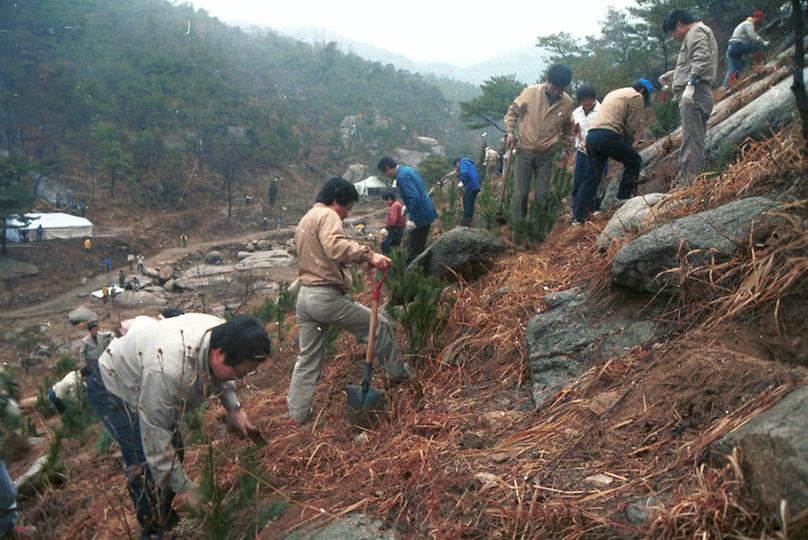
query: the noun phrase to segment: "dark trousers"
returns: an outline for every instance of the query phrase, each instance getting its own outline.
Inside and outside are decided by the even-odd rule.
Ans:
[[[48,398],[52,403],[57,410],[60,415],[64,413],[66,409],[65,404],[57,397],[55,392],[53,388],[51,388],[48,394]]]
[[[417,227],[408,233],[407,244],[407,248],[408,252],[407,261],[408,264],[424,251],[428,235],[432,224],[428,224],[418,227]]]
[[[461,223],[464,226],[470,227],[473,219],[476,198],[480,190],[464,190],[463,199],[463,217]]]
[[[107,391],[97,367],[88,379],[88,400],[109,433],[120,446],[124,461],[128,489],[136,510],[137,517],[144,535],[163,533],[179,521],[172,508],[172,502],[175,495],[169,488],[158,488],[146,459],[141,438],[138,412],[116,396]],[[184,459],[179,430],[175,430],[173,444],[180,462]]]
[[[400,245],[403,237],[403,233],[404,229],[399,227],[387,227],[386,229],[388,233],[381,245],[381,253],[387,256],[393,248]]]
[[[579,221],[586,221],[595,206],[598,187],[604,176],[608,160],[610,158],[622,163],[624,167],[617,195],[618,199],[627,199],[634,196],[642,162],[639,153],[617,133],[607,129],[593,129],[588,132],[586,140],[587,150],[587,162],[583,181],[576,193],[573,203],[573,211],[575,219]]]
[[[728,70],[723,82],[723,86],[726,87],[733,72],[735,77],[739,77],[745,65],[744,56],[750,54],[762,51],[764,48],[761,43],[755,43],[731,42],[728,46],[726,56],[728,66]]]
[[[579,150],[576,153],[576,157],[573,181],[573,188],[571,196],[573,215],[575,217],[576,201],[577,194],[584,182],[585,178],[588,157],[586,153]],[[594,211],[599,210],[603,196],[603,189],[597,189],[592,209]],[[601,177],[604,178],[608,173],[608,161],[604,166]],[[599,182],[599,188],[602,188],[602,182]]]
[[[12,532],[16,526],[18,518],[16,499],[17,492],[14,483],[9,474],[4,462],[0,459],[0,536],[5,537],[4,535]]]

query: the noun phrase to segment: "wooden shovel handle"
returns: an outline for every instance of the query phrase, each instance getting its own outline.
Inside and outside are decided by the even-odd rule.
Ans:
[[[366,363],[371,365],[375,348],[376,336],[376,332],[378,324],[378,313],[380,301],[381,288],[387,277],[389,272],[389,268],[385,270],[380,280],[375,280],[375,270],[371,267],[370,272],[373,287],[373,291],[371,307],[371,314],[368,340],[368,344],[366,352]]]

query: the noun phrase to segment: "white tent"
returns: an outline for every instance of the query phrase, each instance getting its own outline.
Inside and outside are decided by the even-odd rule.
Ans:
[[[376,176],[371,176],[363,180],[355,183],[354,184],[355,188],[360,196],[369,196],[380,195],[391,188],[387,184]]]
[[[27,231],[27,239],[33,242],[36,238],[36,231],[40,225],[43,227],[43,240],[89,237],[93,235],[93,224],[85,218],[63,213],[54,213],[40,214],[32,213],[24,215],[29,220],[27,224],[12,218],[6,218],[6,239],[15,242],[21,242],[21,231]]]

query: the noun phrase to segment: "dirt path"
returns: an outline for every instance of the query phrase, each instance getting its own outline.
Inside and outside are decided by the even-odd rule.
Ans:
[[[21,308],[6,310],[0,313],[0,320],[15,320],[41,317],[70,311],[76,307],[79,303],[93,291],[97,290],[105,284],[116,281],[118,270],[128,268],[123,266],[106,273],[102,273],[91,277],[83,284],[78,285],[67,291],[41,302]],[[157,266],[175,263],[196,252],[216,247],[260,240],[284,241],[293,236],[295,229],[290,227],[271,231],[259,231],[224,239],[216,239],[189,243],[187,247],[175,247],[166,249],[152,256],[146,260],[148,266]]]

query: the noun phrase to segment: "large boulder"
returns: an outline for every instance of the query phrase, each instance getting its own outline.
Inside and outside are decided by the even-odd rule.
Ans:
[[[289,540],[395,540],[402,537],[396,531],[377,518],[358,512],[354,512],[338,518],[319,528],[315,526],[307,528],[301,531],[297,531],[286,537]]]
[[[69,312],[68,316],[68,320],[72,325],[77,325],[83,322],[96,321],[99,319],[98,314],[89,308],[84,306],[81,306]]]
[[[709,264],[711,260],[722,261],[728,260],[747,240],[753,227],[761,222],[766,212],[776,206],[775,202],[762,197],[753,197],[736,201],[717,208],[682,218],[661,226],[625,245],[618,253],[613,262],[612,275],[614,283],[643,292],[657,293],[663,291],[671,291],[677,286],[679,279],[675,272],[666,272],[680,267],[681,259],[686,258],[689,266],[700,266]]]
[[[528,323],[526,334],[527,360],[533,384],[533,396],[536,406],[540,405],[596,362],[606,358],[624,355],[633,347],[643,344],[663,334],[664,329],[651,319],[655,312],[641,313],[645,306],[644,301],[626,299],[618,310],[607,314],[588,306],[588,295],[578,287],[545,296],[547,310],[531,319]]]
[[[596,244],[599,250],[603,251],[607,249],[613,241],[624,237],[628,234],[645,228],[657,221],[659,217],[677,206],[673,205],[661,205],[657,208],[654,207],[664,199],[666,195],[661,193],[650,193],[650,194],[634,197],[628,201],[616,211],[596,240]]]
[[[36,276],[39,272],[39,268],[32,264],[25,262],[19,261],[5,257],[0,257],[0,280],[12,279],[21,277]]]
[[[348,181],[352,183],[359,181],[363,179],[367,176],[367,166],[363,164],[358,163],[354,163],[349,166],[343,174],[343,178]]]
[[[216,250],[209,251],[204,257],[204,262],[211,265],[222,264],[224,260],[224,256],[221,252]]]
[[[505,245],[502,240],[486,232],[466,227],[457,227],[439,237],[420,255],[411,263],[411,267],[420,266],[429,274],[441,278],[451,280],[455,279],[455,273],[460,275],[464,280],[473,280],[486,272],[496,258],[505,251]]]
[[[793,391],[774,406],[728,434],[711,446],[711,453],[717,458],[732,454],[733,448],[738,447],[742,453],[742,468],[746,482],[765,510],[774,516],[779,514],[780,500],[786,500],[788,504],[788,516],[794,516],[808,509],[808,422],[808,386],[803,386]]]
[[[118,305],[124,307],[155,306],[165,306],[167,303],[161,292],[152,292],[144,290],[135,291],[133,290],[126,290],[116,295],[114,302]]]
[[[392,151],[391,155],[398,163],[415,167],[423,161],[430,154],[427,152],[423,152],[402,148],[396,148]]]
[[[294,257],[284,249],[274,249],[267,251],[261,251],[253,253],[233,266],[236,271],[245,271],[263,268],[273,268],[291,265],[294,261]]]

